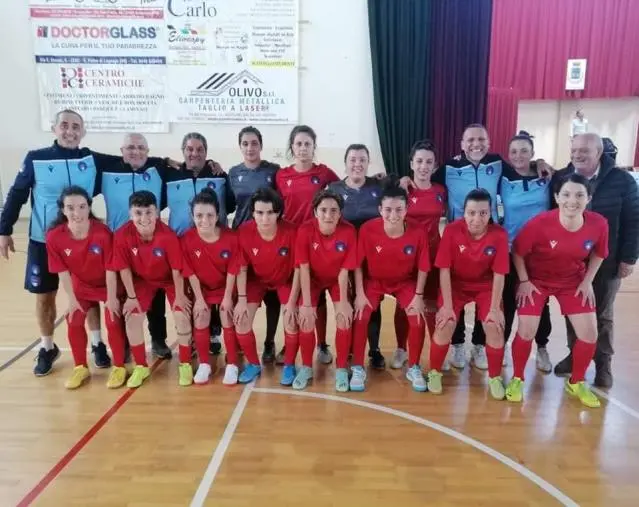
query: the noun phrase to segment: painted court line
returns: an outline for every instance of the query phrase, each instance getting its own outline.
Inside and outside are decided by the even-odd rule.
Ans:
[[[504,465],[510,468],[535,484],[562,504],[569,507],[580,507],[577,503],[554,486],[527,468],[490,447],[474,439],[447,427],[417,416],[382,405],[354,399],[332,395],[272,388],[254,388],[252,392],[306,397],[338,402],[366,408],[402,418],[440,432],[460,441],[492,457]]]
[[[203,506],[206,500],[232,439],[251,394],[254,389],[254,382],[245,386],[238,402],[231,416],[223,434],[218,444],[196,492],[190,504],[191,507],[198,507]]]
[[[617,399],[611,396],[607,393],[595,387],[591,387],[591,390],[595,393],[600,397],[606,399],[610,404],[615,406],[627,414],[639,420],[639,412],[631,408],[623,403]]]
[[[17,507],[25,507],[31,505],[39,496],[63,470],[96,435],[118,411],[133,395],[138,389],[129,389],[125,387],[126,390],[107,411],[102,416],[73,446],[44,476],[25,496],[17,505]],[[151,372],[155,371],[164,360],[157,358],[150,367]],[[169,347],[172,349],[176,346],[176,342]]]
[[[24,348],[18,349],[20,352],[1,365],[0,366],[0,372],[1,372],[13,364],[31,351],[40,341],[40,337]],[[65,317],[65,315],[59,317],[54,324],[54,330],[61,324]]]

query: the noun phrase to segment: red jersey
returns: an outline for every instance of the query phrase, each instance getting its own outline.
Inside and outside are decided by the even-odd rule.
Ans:
[[[334,233],[329,236],[325,236],[320,232],[317,220],[314,218],[300,226],[297,232],[295,255],[296,266],[303,264],[309,264],[311,275],[311,283],[326,286],[336,284],[340,269],[353,270],[357,267],[357,236],[355,228],[348,222],[340,221]]]
[[[433,183],[431,188],[425,190],[413,188],[409,189],[408,199],[407,221],[425,229],[428,238],[431,257],[434,260],[440,240],[440,235],[439,228],[440,220],[446,209],[446,189],[441,185]]]
[[[133,222],[129,221],[115,232],[114,239],[112,269],[119,271],[127,268],[131,269],[134,276],[154,285],[165,287],[173,285],[172,270],[181,270],[183,263],[179,240],[176,234],[164,223],[158,220],[155,229],[152,240],[146,243],[140,236]]]
[[[539,214],[528,221],[515,239],[513,252],[525,259],[528,275],[531,280],[540,281],[547,287],[558,288],[576,288],[583,280],[586,270],[586,262],[591,254],[605,259],[608,254],[608,238],[609,230],[607,220],[596,212],[584,211],[584,225],[577,231],[568,231],[560,224],[558,208]]]
[[[368,278],[397,283],[410,279],[415,279],[419,271],[429,272],[430,268],[429,251],[425,232],[422,228],[407,224],[404,234],[397,238],[391,238],[385,233],[383,219],[379,217],[371,220],[362,225],[359,231],[357,254],[357,265],[363,267],[365,261],[365,276]]]
[[[276,187],[284,202],[284,218],[295,225],[300,225],[313,217],[312,201],[315,194],[331,183],[339,180],[338,176],[324,164],[313,164],[310,170],[305,172],[298,172],[293,165],[276,171]]]
[[[67,271],[70,273],[75,291],[80,287],[92,289],[98,288],[102,289],[106,288],[106,272],[111,261],[113,237],[108,227],[98,220],[91,219],[88,235],[85,239],[77,240],[73,238],[67,224],[62,224],[49,231],[46,236],[46,246],[50,273],[59,273]]]
[[[268,287],[279,287],[290,281],[294,271],[294,257],[296,230],[294,225],[282,220],[278,222],[276,236],[270,241],[263,240],[258,231],[256,223],[252,220],[242,225],[238,230],[240,251],[237,262],[232,271],[237,274],[240,266],[248,268],[248,279],[255,278]]]
[[[180,240],[183,258],[182,275],[186,278],[195,275],[204,289],[211,291],[225,287],[227,274],[231,269],[232,265],[239,254],[239,246],[236,231],[222,227],[219,239],[212,243],[204,241],[199,235],[196,228],[192,227],[184,233]]]
[[[451,281],[454,286],[462,290],[477,291],[491,290],[493,281],[493,273],[506,275],[510,269],[508,237],[506,231],[501,226],[494,224],[489,224],[486,234],[478,239],[471,238],[465,219],[461,218],[447,225],[444,231],[437,254],[435,263],[438,268],[448,268],[451,272]]]

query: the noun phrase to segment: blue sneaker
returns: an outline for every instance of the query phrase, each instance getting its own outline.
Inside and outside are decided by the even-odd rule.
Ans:
[[[261,366],[258,364],[248,364],[240,374],[238,379],[239,383],[249,383],[256,379],[261,373]]]
[[[365,369],[361,366],[354,366],[351,368],[352,374],[350,384],[350,390],[356,392],[362,392],[365,390],[365,386],[367,378],[367,373]]]
[[[285,365],[282,370],[280,384],[284,386],[291,386],[293,383],[297,373],[294,365]]]
[[[299,371],[293,382],[293,389],[300,390],[304,390],[312,379],[313,377],[313,371],[311,367],[303,366]]]
[[[343,368],[336,369],[335,380],[335,385],[336,391],[341,392],[349,392],[349,378],[347,369]]]

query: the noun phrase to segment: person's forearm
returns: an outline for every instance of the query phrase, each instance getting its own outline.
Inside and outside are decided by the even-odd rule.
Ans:
[[[519,281],[523,283],[529,281],[527,270],[523,257],[513,253],[513,263],[518,276]]]
[[[133,299],[137,298],[133,281],[132,272],[128,267],[120,271],[120,277],[125,288],[128,299]]]
[[[450,270],[449,268],[440,268],[440,285],[443,302],[444,307],[452,308],[452,288]]]
[[[338,282],[340,298],[340,301],[348,301],[348,295],[349,275],[349,271],[345,269],[341,269],[338,276]]]
[[[491,299],[491,308],[497,309],[501,308],[505,278],[503,274],[494,273],[493,277],[493,281]]]
[[[299,275],[303,306],[309,307],[312,305],[311,296],[311,285],[310,268],[309,264],[301,264],[299,268]]]
[[[70,273],[67,271],[63,272],[59,273],[60,282],[63,288],[65,293],[70,301],[77,300],[74,292]]]
[[[189,275],[189,280],[192,291],[196,300],[204,300],[204,298],[199,280],[195,274],[194,274],[190,276]]]
[[[117,298],[117,294],[118,276],[116,272],[107,270],[106,275],[107,297],[108,300],[112,300]]]
[[[604,260],[604,259],[595,255],[592,255],[589,260],[587,269],[584,277],[584,281],[592,284],[593,281]]]

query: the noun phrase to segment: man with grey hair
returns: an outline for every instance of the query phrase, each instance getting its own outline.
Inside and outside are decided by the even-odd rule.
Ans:
[[[603,153],[603,141],[596,133],[584,133],[575,136],[571,144],[571,164],[554,174],[553,181],[555,185],[563,177],[575,172],[589,179],[592,193],[589,209],[602,215],[607,219],[609,228],[609,255],[600,268],[593,282],[593,288],[596,299],[596,310],[598,334],[595,358],[596,372],[594,385],[598,387],[611,387],[613,383],[611,367],[611,358],[613,354],[613,310],[615,298],[622,280],[632,274],[639,252],[639,194],[634,178],[626,171],[616,167],[613,159]],[[555,366],[555,374],[561,376],[570,375],[572,368],[572,355],[570,354]],[[571,350],[576,340],[574,328],[567,322],[568,345]]]

